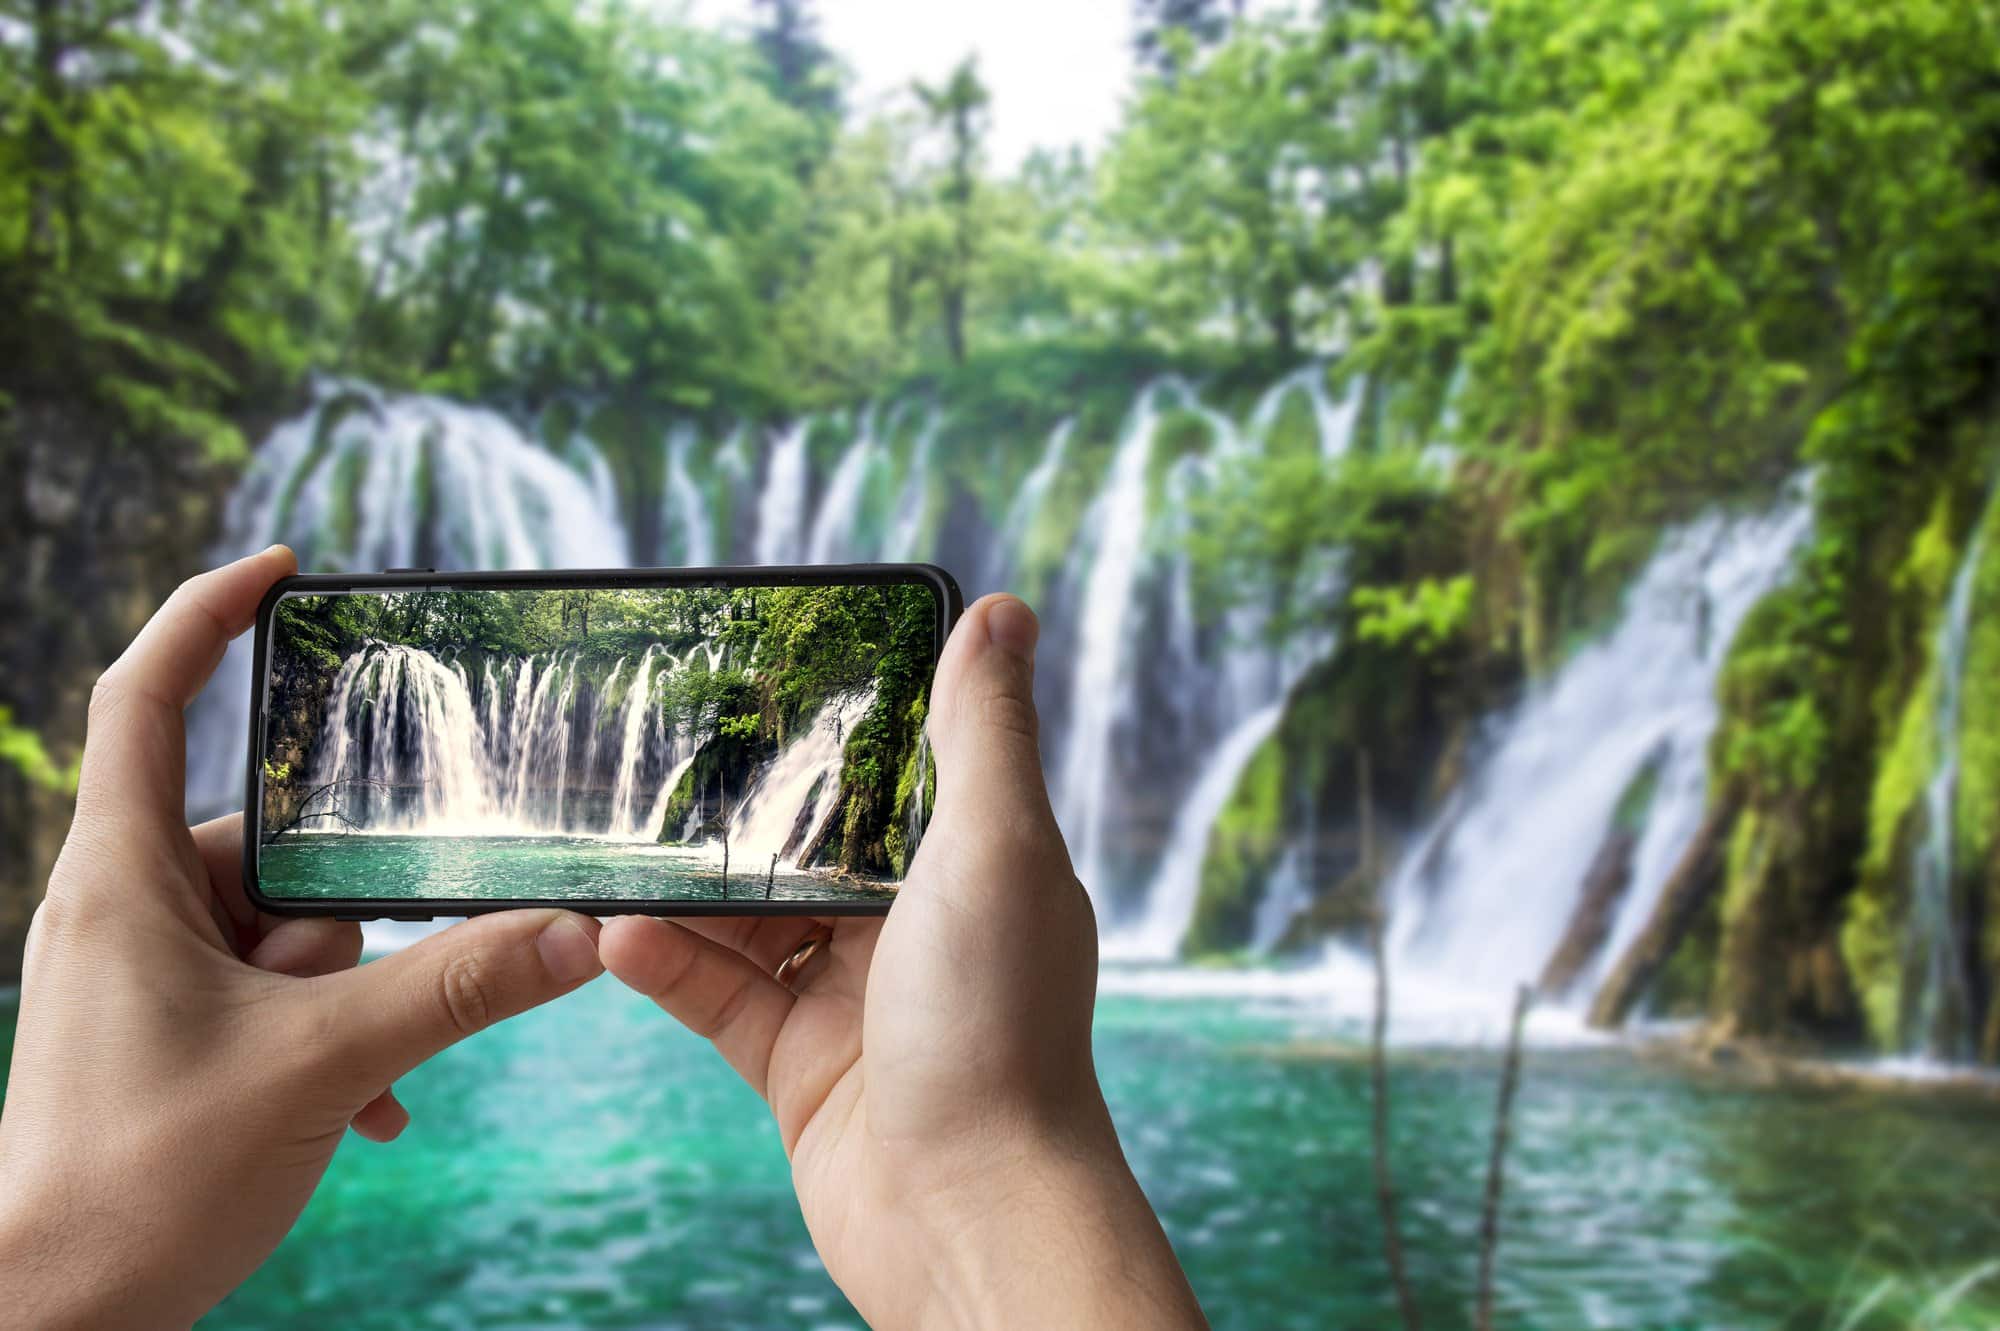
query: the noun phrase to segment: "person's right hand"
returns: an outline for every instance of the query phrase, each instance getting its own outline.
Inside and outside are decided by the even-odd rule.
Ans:
[[[607,923],[598,943],[608,969],[708,1039],[773,1107],[809,1230],[831,1275],[873,1327],[1128,1327],[1162,1331],[1206,1325],[1161,1229],[1125,1162],[1094,1073],[1089,1045],[1098,953],[1091,904],[1073,872],[1043,785],[1031,688],[1036,620],[1020,600],[989,596],[962,617],[938,668],[929,723],[939,779],[935,816],[887,919],[832,919],[831,956],[792,993],[772,973],[814,923],[795,917],[676,921],[627,916]]]

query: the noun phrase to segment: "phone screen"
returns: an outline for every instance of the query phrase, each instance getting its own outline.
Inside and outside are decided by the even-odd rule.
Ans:
[[[691,909],[884,909],[922,837],[934,790],[924,728],[932,674],[955,600],[949,578],[921,567],[847,572],[623,575],[600,585],[467,574],[464,580],[297,579],[281,586],[258,629],[263,693],[252,730],[253,890],[273,906],[437,906],[439,914],[528,902],[685,904]]]

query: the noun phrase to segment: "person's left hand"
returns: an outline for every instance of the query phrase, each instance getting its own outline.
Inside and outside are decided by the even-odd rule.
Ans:
[[[265,590],[296,567],[290,551],[279,546],[184,583],[94,689],[74,822],[27,941],[18,1030],[0,1123],[0,1305],[9,1324],[43,1328],[189,1325],[252,1272],[294,1223],[347,1128],[386,1142],[409,1122],[391,1083],[435,1053],[499,1020],[566,993],[599,973],[593,920],[546,909],[482,916],[359,969],[359,926],[327,919],[279,919],[253,910],[240,885],[240,818],[188,828],[184,820],[185,708],[216,668],[228,640],[249,626]]]

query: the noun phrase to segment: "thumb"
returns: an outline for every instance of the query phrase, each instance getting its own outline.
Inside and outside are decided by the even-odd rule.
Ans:
[[[1015,842],[1061,845],[1043,776],[1033,691],[1033,655],[1040,628],[1032,610],[1016,597],[995,594],[977,601],[961,618],[945,648],[934,682],[928,734],[937,753],[938,791],[935,822],[950,829],[955,844],[984,833]]]
[[[476,917],[354,970],[333,977],[345,1049],[367,1081],[388,1084],[457,1041],[575,989],[602,971],[596,948],[597,922],[581,915],[559,910],[520,910]]]

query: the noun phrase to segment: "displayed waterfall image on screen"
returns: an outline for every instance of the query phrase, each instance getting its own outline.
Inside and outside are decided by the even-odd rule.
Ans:
[[[939,618],[937,594],[928,584],[879,584],[647,589],[451,589],[287,595],[276,605],[270,631],[259,860],[262,892],[282,899],[410,899],[884,902],[921,839],[933,792],[923,726]]]

